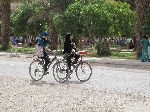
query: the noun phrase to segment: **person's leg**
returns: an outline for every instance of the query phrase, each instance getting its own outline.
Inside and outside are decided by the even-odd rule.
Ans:
[[[46,52],[44,52],[44,59],[45,61],[44,70],[46,73],[48,68],[47,67],[50,62],[49,58]]]
[[[81,56],[77,54],[73,55],[75,56],[75,63],[77,63],[77,62],[80,57]]]
[[[17,56],[17,45],[13,46],[15,47],[15,52]]]
[[[14,45],[11,45],[11,54],[12,54],[14,49]]]
[[[71,69],[71,56],[70,55],[66,58],[67,60],[67,64],[70,71]]]

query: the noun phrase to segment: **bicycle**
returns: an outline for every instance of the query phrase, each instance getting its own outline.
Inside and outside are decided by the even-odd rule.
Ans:
[[[77,77],[80,82],[84,82],[89,80],[92,74],[92,68],[88,62],[87,61],[83,61],[83,57],[82,56],[87,54],[87,52],[79,52],[80,56],[80,60],[76,63],[78,64],[75,64],[71,63],[71,66],[74,68],[70,71],[68,66],[67,63],[66,59],[65,58],[61,61],[56,62],[53,67],[53,75],[56,81],[60,83],[68,81],[69,78],[70,80],[70,77],[74,70],[75,70],[76,74]],[[62,78],[60,78],[58,74],[60,73],[61,74],[67,74],[66,77],[63,78],[63,80],[62,82]],[[82,76],[83,78],[83,74],[84,72],[85,76],[83,79],[81,78]],[[81,68],[81,72],[80,70]],[[80,76],[81,74],[81,77]]]
[[[32,61],[29,67],[29,73],[31,77],[33,80],[34,81],[38,81],[42,79],[45,74],[44,73],[44,66],[45,62],[44,59],[40,58],[35,55],[32,57],[36,57],[37,58],[33,59],[33,63]],[[57,58],[55,51],[54,52],[54,56],[52,60],[50,60],[50,62],[47,67],[48,67],[49,70],[50,64],[51,66],[54,61],[56,62],[54,63],[58,63],[59,61]],[[63,78],[64,80],[66,79],[64,78]]]

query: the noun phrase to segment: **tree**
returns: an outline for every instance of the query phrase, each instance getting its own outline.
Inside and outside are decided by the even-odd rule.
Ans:
[[[45,30],[45,21],[40,18],[32,18],[35,13],[36,13],[36,9],[34,5],[35,4],[29,4],[27,5],[23,3],[23,4],[20,5],[17,11],[12,14],[11,17],[13,30],[17,35],[24,36],[36,36],[44,30]]]
[[[128,36],[132,34],[134,30],[134,20],[135,15],[133,11],[131,11],[129,5],[124,3],[118,2],[109,2],[94,0],[91,2],[87,2],[82,1],[82,2],[78,0],[75,3],[68,7],[68,9],[61,15],[55,16],[54,20],[56,25],[62,35],[63,33],[64,32],[69,31],[73,33],[75,35],[81,35],[90,37],[95,38],[99,38],[99,40],[105,40],[106,43],[101,45],[107,45],[105,46],[100,46],[105,48],[103,50],[109,53],[109,47],[107,43],[107,37],[110,36],[116,35],[117,36]],[[103,52],[100,53],[103,54]],[[71,22],[71,26],[70,24]]]
[[[1,19],[0,17],[1,21],[1,25],[2,31],[1,30],[2,34],[2,46],[1,50],[7,50],[9,46],[9,39],[11,31],[10,24],[10,12],[11,14],[10,6],[11,0],[2,0],[0,1],[0,5]]]
[[[75,0],[62,0],[64,1],[56,0],[33,0],[33,2],[36,6],[36,8],[37,12],[35,13],[34,18],[40,18],[45,20],[48,27],[48,32],[49,32],[52,43],[52,48],[56,49],[58,45],[58,33],[56,28],[53,22],[53,18],[56,13],[61,13],[66,9],[68,5],[74,1]]]
[[[150,35],[150,6],[147,10],[145,15],[143,28],[142,32],[145,32],[149,37]]]
[[[135,31],[136,45],[137,58],[140,58],[141,54],[141,48],[139,43],[142,35],[141,36],[142,32],[143,22],[144,21],[145,13],[148,8],[150,4],[150,0],[135,0],[136,6],[136,14],[137,12],[136,17]]]

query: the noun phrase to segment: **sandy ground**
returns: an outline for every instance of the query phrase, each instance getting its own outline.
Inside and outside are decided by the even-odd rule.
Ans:
[[[0,79],[0,112],[150,112],[150,98],[145,97],[143,96],[132,94],[127,94],[115,91],[106,90],[104,91],[99,91],[92,88],[85,89],[85,88],[80,87],[80,84],[67,84],[51,83],[42,81],[38,82],[33,82],[28,79],[14,77],[6,76],[1,76]]]

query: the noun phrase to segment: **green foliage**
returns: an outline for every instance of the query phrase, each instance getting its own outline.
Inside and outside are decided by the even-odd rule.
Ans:
[[[98,44],[97,44],[95,48],[97,49],[97,55],[100,56],[109,56],[110,54],[110,49],[105,45],[107,44],[102,43],[104,44],[100,43]]]
[[[11,45],[10,44],[6,44],[2,46],[0,46],[0,51],[7,51],[11,49]]]
[[[135,12],[134,12],[130,10],[130,6],[128,4],[120,2],[115,2],[111,4],[109,4],[107,5],[108,9],[112,16],[111,18],[112,20],[110,30],[110,34],[118,36],[126,36],[128,37],[134,34],[135,17]]]
[[[80,17],[84,27],[84,35],[95,37],[104,36],[108,35],[109,31],[109,28],[111,24],[111,20],[110,22],[111,18],[109,12],[106,10],[105,5],[103,2],[102,3],[96,4],[92,4],[83,6],[81,14],[81,17]]]
[[[54,22],[60,32],[60,34],[64,35],[66,32],[70,32],[77,36],[81,34],[82,32],[82,25],[79,18],[80,18],[80,14],[82,5],[78,3],[73,3],[75,4],[70,5],[68,9],[65,11],[63,15],[58,15],[54,17]]]
[[[12,22],[12,26],[15,33],[19,35],[32,35],[34,36],[38,34],[45,29],[45,21],[43,19],[39,18],[34,18],[34,19],[32,18],[35,13],[36,13],[36,9],[34,5],[32,4],[27,5],[23,4],[21,4],[19,8],[16,12],[12,14],[11,18]]]
[[[134,32],[135,17],[135,13],[134,12],[130,10],[130,6],[128,4],[120,2],[105,2],[102,0],[94,0],[90,1],[82,0],[76,0],[76,2],[68,7],[68,8],[64,13],[64,14],[54,17],[54,21],[56,25],[60,32],[66,32],[66,31],[74,33],[74,34],[83,35],[94,37],[101,37],[110,35],[123,36],[129,36],[133,34]]]
[[[65,12],[61,15],[58,15],[54,17],[54,22],[56,26],[59,30],[61,35],[65,33],[66,32],[70,32],[78,36],[86,36],[94,38],[101,38],[113,36],[121,36],[128,37],[134,34],[135,14],[134,12],[130,10],[130,6],[128,4],[120,2],[106,2],[103,0],[76,0],[76,2],[69,6]],[[97,45],[98,56],[99,55],[107,55],[110,53],[109,48],[109,46],[103,47],[105,46],[101,45],[102,42]]]

